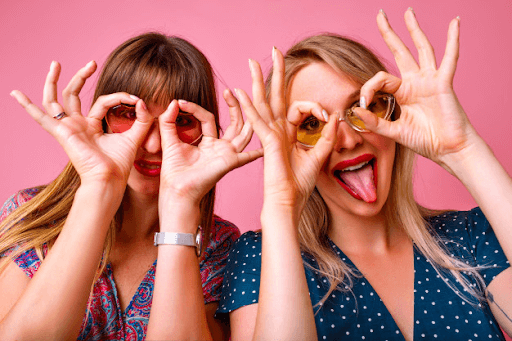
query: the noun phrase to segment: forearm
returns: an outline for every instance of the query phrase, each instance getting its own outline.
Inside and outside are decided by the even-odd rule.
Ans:
[[[474,143],[460,154],[451,155],[444,160],[446,165],[452,173],[461,181],[471,194],[484,213],[492,227],[509,261],[512,261],[512,227],[510,223],[510,214],[512,211],[512,180],[496,158],[490,148],[475,132]]]
[[[70,211],[63,228],[56,241],[22,295],[10,311],[1,322],[3,335],[0,339],[36,339],[41,340],[46,338],[50,340],[61,339],[76,339],[83,318],[92,284],[101,258],[106,234],[111,221],[122,198],[122,190],[109,185],[99,184],[81,185],[77,191]]]
[[[159,245],[158,250],[158,256],[152,305],[146,339],[151,340],[173,339],[180,340],[212,340],[207,322],[200,273],[199,260],[194,247],[178,245]],[[160,216],[160,232],[166,232],[195,233],[200,220],[199,207],[194,205],[181,205],[172,202],[168,205],[162,205]]]
[[[293,214],[277,207],[266,203],[263,209],[261,217],[262,223],[262,263],[260,289],[258,308],[254,339],[259,340],[317,340],[314,316],[301,255],[296,219],[293,218]]]

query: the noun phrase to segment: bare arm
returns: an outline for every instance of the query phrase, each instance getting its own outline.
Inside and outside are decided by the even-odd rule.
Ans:
[[[385,16],[381,12],[377,18],[378,26],[386,43],[394,55],[403,79],[381,72],[367,82],[361,90],[361,95],[369,101],[375,92],[381,90],[394,94],[401,108],[401,117],[393,123],[379,119],[362,109],[357,110],[369,129],[394,140],[437,163],[459,179],[471,194],[486,216],[509,262],[512,260],[512,227],[510,221],[510,212],[512,212],[512,179],[496,158],[489,147],[472,126],[453,89],[453,79],[459,54],[459,40],[460,18],[453,19],[449,27],[445,54],[441,64],[437,67],[433,48],[420,28],[413,11],[408,9],[405,14],[406,25],[418,50],[419,62],[414,59],[410,52],[390,26]],[[512,284],[510,277],[510,268],[489,284],[488,290],[494,298],[495,303],[491,303],[492,311],[510,333],[510,320],[505,317],[512,316],[512,306],[511,302]]]
[[[238,103],[228,90],[225,94],[233,121],[222,138],[217,138],[213,114],[193,103],[173,101],[165,113],[160,116],[160,130],[162,138],[162,172],[160,178],[159,205],[160,232],[195,233],[200,221],[199,203],[202,197],[229,171],[261,156],[261,151],[242,152],[252,136],[251,124],[244,124]],[[218,322],[214,321],[212,309],[205,307],[198,259],[195,248],[175,245],[159,245],[158,258],[152,307],[147,334],[148,339],[210,340],[214,337],[227,337]],[[197,146],[189,145],[180,141],[176,135],[175,122],[179,108],[193,114],[201,123],[203,135],[201,143]],[[211,331],[209,325],[213,326]]]
[[[239,324],[241,315],[247,318],[254,318],[255,307],[244,307],[231,314],[236,320],[232,330],[234,339],[249,338],[256,340],[317,340],[313,310],[301,255],[298,234],[298,221],[305,203],[314,187],[321,167],[334,145],[336,124],[335,114],[328,118],[327,113],[315,103],[304,103],[308,108],[304,110],[292,105],[288,115],[286,109],[284,82],[284,61],[281,53],[275,48],[273,52],[274,68],[270,101],[266,99],[261,69],[255,61],[249,60],[253,82],[253,102],[243,90],[238,91],[240,101],[264,148],[264,202],[261,215],[262,231],[262,264],[259,300],[255,322],[249,321],[249,327],[254,326],[254,335],[248,330],[242,330]],[[322,133],[322,137],[313,149],[306,150],[296,145],[296,129],[305,116],[313,114],[323,121],[329,121]]]
[[[152,122],[148,113],[142,110],[142,100],[124,93],[99,97],[86,118],[82,115],[78,95],[85,81],[97,69],[94,62],[89,63],[74,76],[63,94],[70,104],[64,109],[57,101],[57,83],[60,71],[60,64],[53,62],[44,87],[44,111],[35,106],[25,95],[18,91],[11,93],[31,116],[62,145],[79,175],[81,182],[63,228],[50,251],[31,280],[22,280],[10,264],[2,276],[1,286],[9,288],[8,280],[12,279],[24,286],[23,290],[11,287],[9,291],[18,297],[2,302],[2,319],[0,323],[0,340],[73,339],[77,337],[93,282],[103,251],[104,242],[110,223],[122,200],[129,172],[132,166],[136,152]],[[109,107],[122,102],[136,105],[138,122],[124,134],[104,135],[101,125],[101,120]],[[65,111],[67,115],[57,120],[55,115]]]

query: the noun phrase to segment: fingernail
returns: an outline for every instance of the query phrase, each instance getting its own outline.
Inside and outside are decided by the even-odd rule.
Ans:
[[[277,47],[273,46],[272,51],[272,59],[274,62],[275,58],[276,48]]]
[[[180,99],[177,101],[181,104],[187,104],[188,102],[188,101],[181,99]]]
[[[415,13],[412,7],[408,7],[408,10],[412,12],[414,15]]]
[[[328,114],[326,110],[324,109],[323,108],[322,112],[325,123],[326,122],[329,120]]]
[[[386,14],[383,9],[380,9],[379,12],[383,14],[386,19],[388,19],[387,15]]]
[[[89,62],[85,65],[88,67],[93,65],[92,64],[95,62],[93,60]]]
[[[458,21],[459,26],[460,26],[460,22],[461,20],[460,16],[457,16],[456,18]]]
[[[252,59],[250,58],[248,59],[249,65],[249,67],[252,73]]]
[[[10,96],[14,97],[14,91],[16,90],[14,90],[10,92]]]
[[[139,97],[138,97],[134,95],[130,95],[130,99],[131,98],[135,100],[139,100]]]
[[[336,113],[337,117],[337,121],[340,122],[345,120],[342,115],[342,112],[341,111],[337,111]]]
[[[142,106],[145,111],[149,110],[148,109],[144,101],[142,101]]]
[[[367,109],[367,105],[366,100],[364,96],[361,96],[360,99],[360,107],[364,109]]]
[[[238,88],[234,88],[234,91],[237,97],[239,97],[239,89]]]

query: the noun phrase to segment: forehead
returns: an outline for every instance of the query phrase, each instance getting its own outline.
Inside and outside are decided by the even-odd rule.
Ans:
[[[326,63],[320,62],[310,64],[304,67],[293,77],[288,90],[288,105],[295,101],[311,101],[320,103],[327,111],[332,111],[346,109],[359,99],[360,85],[345,75],[336,71]]]

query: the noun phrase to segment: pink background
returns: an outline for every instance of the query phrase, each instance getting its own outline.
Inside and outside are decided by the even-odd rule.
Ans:
[[[403,14],[409,5],[414,8],[421,25],[433,44],[439,61],[443,54],[448,23],[454,17],[461,16],[461,51],[455,83],[456,92],[471,121],[493,150],[508,172],[512,172],[512,161],[510,157],[512,117],[511,113],[512,79],[511,63],[512,45],[512,0],[472,1],[436,0],[384,1],[380,0],[310,1],[285,0],[263,1],[130,1],[63,1],[47,0],[43,1],[4,1],[0,15],[0,34],[2,45],[2,62],[0,66],[0,101],[2,108],[0,131],[1,158],[0,177],[0,201],[20,189],[49,182],[61,171],[68,159],[53,138],[39,127],[9,95],[12,89],[21,89],[37,104],[41,103],[43,82],[51,61],[56,59],[63,64],[61,90],[77,69],[93,59],[101,66],[111,50],[128,38],[151,29],[187,38],[204,52],[213,65],[218,77],[220,90],[227,86],[251,90],[247,61],[249,57],[258,60],[266,71],[270,67],[272,45],[284,51],[298,40],[306,36],[326,31],[348,35],[365,43],[394,65],[392,57],[378,34],[375,17],[380,7],[385,10],[393,26],[408,45],[413,46],[403,23]],[[217,213],[237,224],[242,231],[259,228],[259,215],[262,199],[262,162],[259,160],[227,175],[218,185]],[[433,208],[467,209],[475,206],[473,199],[457,180],[432,162],[419,158],[415,181],[416,194],[418,202]],[[83,90],[83,111],[90,106],[96,75]],[[227,126],[226,105],[221,105],[221,125]],[[255,137],[249,147],[256,148],[259,143]]]

